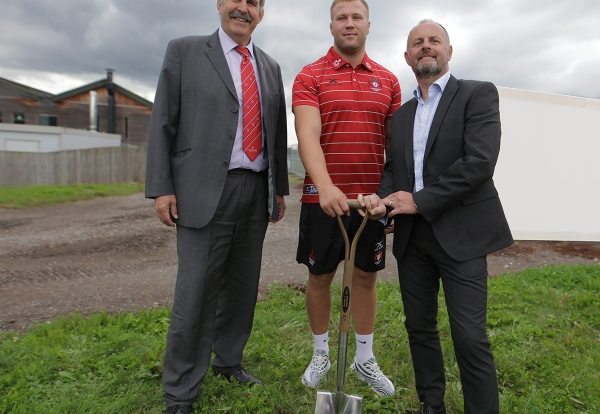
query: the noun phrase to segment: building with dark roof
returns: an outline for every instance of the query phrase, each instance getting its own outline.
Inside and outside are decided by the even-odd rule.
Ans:
[[[23,85],[0,77],[0,122],[5,123],[42,125],[49,126],[58,126],[77,129],[94,129],[100,132],[121,134],[123,144],[139,144],[147,142],[149,122],[152,108],[152,102],[112,82],[113,70],[107,70],[107,78],[56,95]],[[91,121],[90,112],[90,105],[94,103],[90,92],[95,92],[95,109],[96,119]]]

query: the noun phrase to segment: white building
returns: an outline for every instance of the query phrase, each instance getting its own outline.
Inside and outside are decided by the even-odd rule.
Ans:
[[[117,147],[121,146],[121,135],[96,132],[87,130],[50,126],[29,125],[0,123],[0,151],[30,152],[39,153],[55,152],[59,151],[109,147]]]
[[[502,129],[502,144],[494,178],[515,240],[600,241],[600,100],[528,91],[499,87]]]

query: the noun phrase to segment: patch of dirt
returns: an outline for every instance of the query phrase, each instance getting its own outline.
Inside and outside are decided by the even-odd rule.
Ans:
[[[0,210],[0,326],[0,330],[24,331],[31,324],[48,320],[77,311],[84,314],[100,311],[115,313],[171,305],[177,265],[175,230],[162,225],[156,217],[150,200],[144,200],[142,193],[129,196],[105,198],[63,205],[19,210]],[[299,186],[291,189],[292,194],[286,198],[287,209],[284,219],[279,223],[269,225],[264,247],[259,298],[263,298],[268,293],[269,285],[280,283],[304,292],[307,275],[306,267],[295,262],[301,190]],[[522,241],[489,257],[489,275],[496,276],[506,272],[553,264],[595,264],[600,260],[600,243],[580,243]],[[397,268],[391,252],[392,236],[388,235],[387,241],[388,257],[386,269],[380,272],[379,277],[384,280],[397,280]],[[344,266],[339,266],[337,277],[340,281]]]

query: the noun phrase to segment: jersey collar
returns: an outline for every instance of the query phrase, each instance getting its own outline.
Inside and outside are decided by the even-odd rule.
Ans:
[[[329,50],[327,54],[327,59],[330,63],[334,70],[338,70],[343,67],[348,63],[338,54],[333,46]],[[362,61],[359,65],[360,66],[362,65],[364,68],[373,73],[374,62],[370,59],[366,53],[365,54]]]

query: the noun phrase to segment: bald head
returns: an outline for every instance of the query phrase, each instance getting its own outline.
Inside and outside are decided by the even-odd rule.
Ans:
[[[437,22],[431,19],[424,19],[419,22],[417,26],[413,27],[409,33],[407,40],[407,50],[408,50],[410,38],[415,28],[422,24],[429,23],[431,23],[439,26],[444,31],[446,39],[448,45],[451,45],[449,35],[447,31],[444,26]]]

